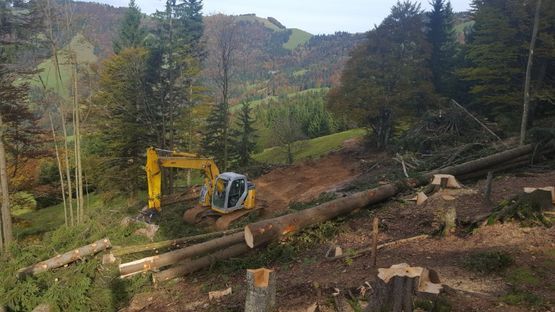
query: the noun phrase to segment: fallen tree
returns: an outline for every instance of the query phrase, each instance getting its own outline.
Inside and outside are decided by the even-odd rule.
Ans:
[[[94,255],[99,252],[107,249],[111,247],[110,240],[106,238],[95,242],[89,245],[84,246],[49,259],[38,263],[31,266],[20,269],[17,273],[18,279],[29,275],[33,275],[53,269],[58,268],[84,258],[88,256]]]
[[[417,187],[427,184],[434,174],[449,174],[457,176],[466,174],[481,170],[507,162],[524,155],[531,154],[534,150],[534,145],[530,144],[457,165],[446,167],[440,170],[435,170],[425,174],[420,179],[406,179],[396,183],[392,183],[337,199],[318,206],[294,213],[250,224],[244,228],[245,241],[249,247],[253,248],[261,246],[284,235],[295,232],[305,227],[326,221],[364,207],[381,202],[397,194],[408,187]]]
[[[234,229],[230,230],[222,231],[198,235],[163,241],[140,245],[120,247],[112,247],[112,254],[119,257],[125,255],[149,251],[155,251],[160,249],[169,248],[181,248],[185,244],[202,242],[210,239],[215,238],[221,237],[229,235],[242,231],[242,229]]]
[[[218,251],[206,256],[191,260],[186,260],[181,264],[165,270],[153,274],[152,278],[154,282],[162,282],[194,272],[212,265],[217,261],[226,259],[243,254],[251,250],[248,246],[241,242]]]
[[[180,262],[186,259],[204,255],[216,250],[218,250],[242,242],[244,234],[239,232],[234,234],[215,239],[202,243],[194,245],[162,254],[137,260],[132,262],[121,264],[119,268],[121,276],[124,277],[131,276],[139,273],[144,272],[170,265]]]

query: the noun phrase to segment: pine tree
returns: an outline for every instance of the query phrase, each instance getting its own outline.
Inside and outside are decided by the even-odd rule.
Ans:
[[[142,167],[144,163],[144,154],[147,147],[155,145],[156,139],[156,123],[145,99],[145,64],[147,57],[147,51],[142,48],[128,48],[106,61],[100,76],[100,89],[92,100],[98,112],[95,122],[98,131],[90,136],[99,138],[97,144],[102,151],[101,161],[103,165],[99,167],[103,173],[96,182],[104,190],[117,190],[132,194],[139,190],[144,188],[144,171]]]
[[[237,129],[232,130],[233,144],[235,151],[237,165],[245,169],[252,161],[252,154],[256,147],[256,140],[257,136],[255,133],[256,131],[253,126],[255,121],[252,115],[252,109],[249,102],[245,101],[241,106],[241,109],[238,116]]]
[[[460,70],[459,74],[462,79],[470,82],[471,104],[469,108],[482,114],[492,120],[499,122],[504,129],[511,131],[518,131],[521,109],[522,93],[527,53],[526,49],[531,31],[528,7],[519,0],[475,0],[473,4],[475,24],[466,49],[466,58],[469,62],[469,66]]]
[[[432,79],[436,91],[444,96],[453,96],[456,88],[455,84],[454,67],[456,48],[456,43],[453,25],[454,21],[452,8],[450,2],[445,0],[432,0],[432,10],[429,14],[428,31],[428,39],[431,45],[431,49],[430,66],[432,74]]]
[[[146,35],[146,29],[141,26],[142,14],[137,4],[136,6],[135,0],[130,0],[128,7],[120,27],[118,38],[113,42],[113,48],[115,53],[118,54],[126,48],[136,48],[141,46],[144,39]]]
[[[225,138],[225,126],[228,122],[229,115],[226,104],[220,101],[218,104],[213,106],[206,120],[201,146],[202,153],[207,156],[214,158],[219,167],[223,167],[224,160]]]

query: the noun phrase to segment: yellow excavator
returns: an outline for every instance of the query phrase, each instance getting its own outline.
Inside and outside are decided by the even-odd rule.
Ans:
[[[186,210],[183,217],[185,222],[192,224],[198,224],[208,220],[215,220],[215,228],[219,230],[226,229],[231,223],[254,210],[256,192],[255,185],[247,180],[246,176],[232,172],[221,173],[213,159],[201,157],[196,154],[162,150],[151,147],[147,149],[147,159],[145,168],[147,176],[148,190],[148,209],[150,216],[161,213],[162,200],[162,168],[200,169],[204,174],[204,183],[201,189],[197,205]]]

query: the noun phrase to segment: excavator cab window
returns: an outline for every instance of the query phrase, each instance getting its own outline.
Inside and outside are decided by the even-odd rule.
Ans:
[[[218,207],[225,207],[226,197],[226,193],[227,189],[228,181],[220,178],[221,179],[217,179],[216,185],[214,190],[213,199],[213,204]]]
[[[246,185],[245,186],[246,183],[244,179],[238,179],[233,181],[231,185],[228,204],[227,208],[234,208],[237,204],[245,191]]]

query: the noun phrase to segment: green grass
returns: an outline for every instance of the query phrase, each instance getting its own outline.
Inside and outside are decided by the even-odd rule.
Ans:
[[[302,30],[296,28],[292,28],[291,31],[292,32],[290,37],[289,38],[288,42],[286,42],[283,46],[284,48],[289,50],[293,50],[299,46],[309,41],[312,36],[311,34]]]
[[[499,251],[490,251],[486,252],[480,252],[471,254],[464,259],[464,267],[472,271],[488,274],[493,273],[501,272],[505,270],[515,262],[512,256],[505,252]]]
[[[316,158],[329,153],[329,152],[340,149],[344,141],[352,138],[356,138],[364,136],[366,130],[362,129],[355,129],[333,134],[309,140],[298,142],[298,146],[302,145],[294,154],[295,162],[304,160],[308,158]],[[275,164],[283,164],[286,160],[285,149],[282,147],[273,147],[264,150],[264,151],[258,154],[254,155],[254,159],[260,162]]]
[[[76,52],[78,64],[82,67],[86,68],[88,64],[93,64],[98,62],[98,58],[94,53],[94,47],[83,35],[79,34],[72,39],[69,45],[58,51],[58,60],[60,64],[60,74],[62,82],[60,83],[56,76],[56,69],[52,57],[39,64],[37,68],[40,72],[36,77],[31,80],[31,85],[42,88],[41,79],[48,89],[57,93],[64,98],[66,98],[70,95],[69,91],[70,87],[70,81],[72,74],[72,69],[70,63],[69,46]]]
[[[468,22],[461,23],[455,26],[454,29],[454,30],[457,35],[463,33],[464,33],[465,28],[470,26],[470,27],[474,25],[475,21],[466,21]]]
[[[243,15],[239,16],[235,16],[235,19],[238,21],[259,22],[261,23],[267,28],[274,31],[283,31],[279,27],[269,21],[268,19],[256,16],[248,15]]]
[[[315,92],[327,91],[330,89],[325,87],[323,88],[313,88],[287,94],[288,99],[289,98],[301,95],[308,93]],[[278,96],[269,96],[267,97],[262,99],[250,101],[250,108],[254,108],[264,103],[266,103],[271,100],[278,100]],[[235,113],[239,111],[241,107],[240,103],[231,107],[230,108],[230,112]]]

